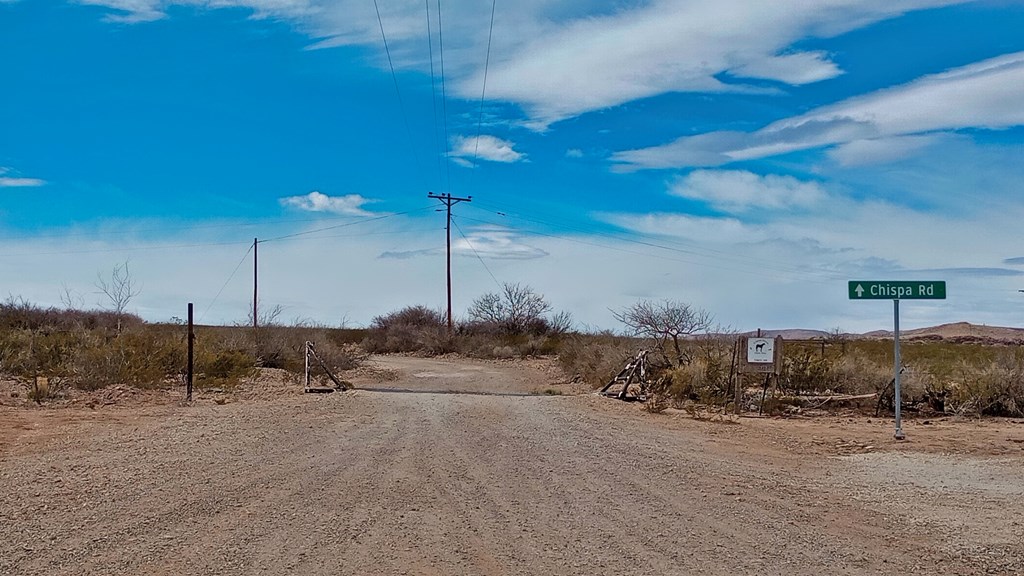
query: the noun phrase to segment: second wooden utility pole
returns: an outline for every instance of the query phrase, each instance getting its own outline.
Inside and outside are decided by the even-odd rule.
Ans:
[[[254,238],[253,247],[254,260],[253,277],[253,326],[254,330],[258,328],[258,238]]]
[[[451,255],[451,210],[452,206],[460,202],[471,202],[471,196],[463,198],[459,197],[453,197],[450,193],[440,194],[428,193],[428,197],[437,199],[446,205],[447,218],[446,216],[447,256],[447,324],[449,335],[453,330],[452,307]]]

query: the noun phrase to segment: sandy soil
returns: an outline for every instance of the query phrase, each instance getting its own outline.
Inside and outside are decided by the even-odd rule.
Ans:
[[[1011,421],[907,423],[908,443],[894,443],[889,421],[858,418],[697,420],[686,414],[647,414],[639,406],[573,392],[546,363],[482,362],[384,357],[372,367],[345,376],[363,389],[326,395],[302,395],[291,382],[271,379],[223,398],[211,392],[187,407],[177,402],[50,408],[0,406],[0,574],[1019,574],[1024,572],[1024,425]]]

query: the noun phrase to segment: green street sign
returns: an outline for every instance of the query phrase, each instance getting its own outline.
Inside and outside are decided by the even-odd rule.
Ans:
[[[853,300],[871,300],[884,299],[889,300],[912,299],[946,299],[946,281],[849,281],[849,298]]]

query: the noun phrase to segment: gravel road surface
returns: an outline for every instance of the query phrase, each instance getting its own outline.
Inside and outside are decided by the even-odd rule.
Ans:
[[[1024,485],[1021,458],[987,458],[882,452],[834,457],[810,456],[748,426],[645,413],[632,405],[585,395],[524,395],[549,389],[551,374],[529,365],[388,357],[375,360],[390,378],[356,380],[363,390],[325,395],[289,395],[277,399],[168,407],[104,419],[65,420],[49,433],[0,447],[0,574],[318,574],[651,574],[1021,574],[1024,570]]]

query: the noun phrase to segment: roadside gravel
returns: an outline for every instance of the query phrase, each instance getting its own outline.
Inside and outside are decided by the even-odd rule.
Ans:
[[[811,458],[759,437],[744,426],[647,415],[628,405],[588,396],[516,396],[559,386],[542,370],[526,365],[416,359],[381,360],[381,366],[397,374],[386,382],[356,381],[361,386],[404,390],[287,396],[276,400],[170,407],[134,421],[86,424],[38,443],[0,452],[0,574],[788,574],[1018,574],[1022,572],[1020,460],[977,460],[958,470],[947,461],[895,453]],[[468,386],[474,394],[441,394]],[[932,472],[949,469],[946,480]]]

